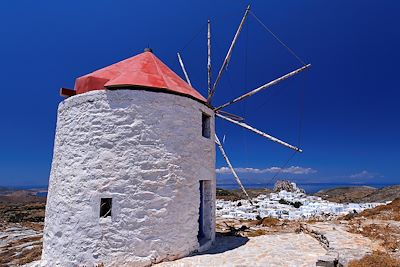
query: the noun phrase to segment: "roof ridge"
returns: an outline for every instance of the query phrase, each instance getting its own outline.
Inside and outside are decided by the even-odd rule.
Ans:
[[[152,54],[150,55],[156,67],[158,72],[162,78],[164,82],[164,84],[166,85],[166,89],[168,87],[168,83],[166,81],[163,73],[160,69],[155,58],[156,58],[154,54],[151,52],[145,52],[143,53],[148,53]]]

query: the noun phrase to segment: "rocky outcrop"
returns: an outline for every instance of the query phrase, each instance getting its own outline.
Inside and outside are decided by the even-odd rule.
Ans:
[[[287,180],[279,180],[275,183],[273,191],[275,192],[279,192],[284,190],[288,192],[300,192],[304,193],[305,192],[304,189],[298,188],[296,184]]]

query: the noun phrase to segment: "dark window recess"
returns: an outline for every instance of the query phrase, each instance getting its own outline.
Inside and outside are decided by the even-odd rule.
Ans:
[[[210,116],[204,113],[202,113],[202,135],[203,137],[210,138],[211,131],[210,126]]]
[[[112,206],[112,198],[101,198],[100,209],[100,217],[104,218],[110,216],[111,216]]]

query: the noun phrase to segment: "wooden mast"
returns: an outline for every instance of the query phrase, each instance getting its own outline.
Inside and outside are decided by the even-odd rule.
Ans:
[[[218,113],[215,115],[223,119],[238,125],[249,130],[254,132],[262,136],[282,145],[294,150],[298,152],[302,152],[302,150],[281,140],[263,132],[250,126],[245,123],[233,120],[233,119],[226,117]]]
[[[219,110],[218,113],[228,117],[236,121],[240,121],[238,122],[244,121],[244,118],[234,114],[221,110]]]
[[[236,180],[241,189],[248,199],[251,205],[253,205],[252,201],[250,197],[242,184],[239,178],[231,164],[223,148],[221,143],[216,134],[215,135],[215,141],[221,153],[228,165],[228,166]]]
[[[247,6],[245,13],[239,26],[233,40],[225,58],[225,59],[219,71],[218,75],[210,92],[208,96],[207,102],[210,103],[211,103],[212,98],[219,81],[221,77],[223,72],[227,66],[231,57],[232,52],[237,40],[240,33],[242,29],[244,23],[248,15],[250,9],[250,5]]]
[[[189,78],[187,73],[183,62],[181,57],[179,53],[177,53],[177,54],[179,61],[180,64],[183,72],[185,76],[187,83],[191,86],[192,86]]]
[[[211,33],[210,20],[208,20],[208,24],[207,39],[208,57],[207,63],[208,75],[208,94],[210,94],[211,90],[211,85],[212,87],[211,80],[212,76],[211,69]]]

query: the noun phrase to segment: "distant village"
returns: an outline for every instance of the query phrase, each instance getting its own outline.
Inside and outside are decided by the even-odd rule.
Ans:
[[[307,195],[303,189],[298,188],[295,183],[290,183],[289,189],[283,189],[268,195],[263,194],[252,199],[253,206],[249,200],[243,200],[231,201],[218,199],[216,202],[216,216],[228,219],[256,219],[268,217],[291,220],[327,219],[330,219],[353,213],[358,213],[364,210],[388,203],[347,203],[345,204],[332,202],[324,200],[320,197]]]

